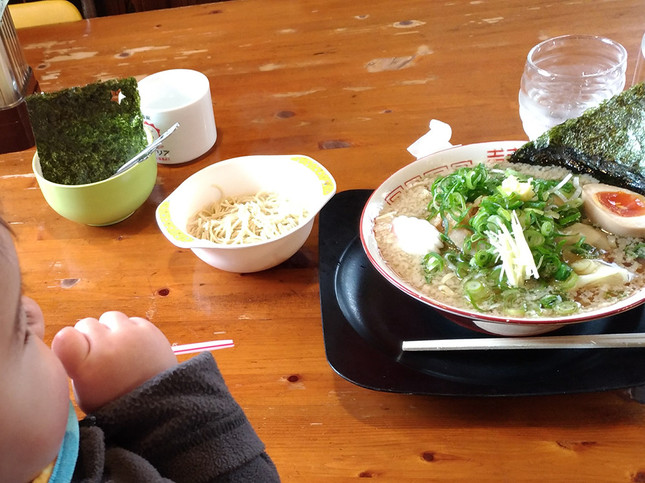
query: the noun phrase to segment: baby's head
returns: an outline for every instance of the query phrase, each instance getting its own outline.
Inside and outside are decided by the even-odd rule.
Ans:
[[[60,361],[43,341],[44,323],[42,312],[34,301],[22,295],[21,275],[11,233],[7,225],[0,218],[0,389],[0,481],[30,481],[57,457],[64,435],[69,408],[69,389],[67,375]]]

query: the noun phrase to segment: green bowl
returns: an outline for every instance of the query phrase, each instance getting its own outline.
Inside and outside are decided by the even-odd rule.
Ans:
[[[103,226],[117,223],[127,218],[147,200],[156,182],[157,166],[155,152],[142,162],[114,177],[94,183],[79,185],[65,185],[51,182],[43,177],[37,151],[33,157],[32,168],[42,193],[46,201],[58,214],[72,221],[93,226]]]

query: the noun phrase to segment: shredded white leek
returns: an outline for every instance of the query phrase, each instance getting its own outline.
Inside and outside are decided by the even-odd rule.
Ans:
[[[573,174],[569,173],[550,191],[557,191],[561,188],[571,179],[572,175]]]
[[[506,275],[510,286],[516,287],[523,286],[524,282],[532,277],[539,278],[538,270],[529,246],[524,236],[523,229],[519,221],[517,214],[513,211],[511,217],[511,221],[512,235],[505,226],[501,226],[500,233],[488,232],[487,234],[491,243],[496,250],[502,262],[502,270]]]
[[[557,185],[552,188],[549,192],[557,196],[564,202],[580,198],[582,191],[582,186],[581,188],[579,177],[575,177],[569,172]],[[568,197],[563,193],[562,193],[561,189],[570,179],[575,189],[574,192]]]

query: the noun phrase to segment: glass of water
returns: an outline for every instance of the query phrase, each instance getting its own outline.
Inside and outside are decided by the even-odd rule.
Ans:
[[[528,54],[522,78],[519,94],[519,110],[524,130],[530,139],[534,139],[550,128],[567,120],[581,115],[584,111],[621,92],[625,86],[626,78],[627,53],[623,45],[606,38],[588,35],[565,35],[546,40],[533,47]]]
[[[641,40],[638,53],[632,85],[634,85],[645,81],[645,33]]]

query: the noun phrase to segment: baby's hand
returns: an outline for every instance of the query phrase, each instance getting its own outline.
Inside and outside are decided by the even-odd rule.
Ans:
[[[176,365],[177,360],[168,341],[162,332],[153,324],[145,319],[136,317],[128,318],[125,314],[113,311],[104,313],[99,319],[87,318],[81,320],[73,327],[66,327],[56,334],[52,343],[52,349],[62,362],[69,376],[72,380],[77,402],[80,408],[87,413],[95,410],[129,392],[156,375]]]

